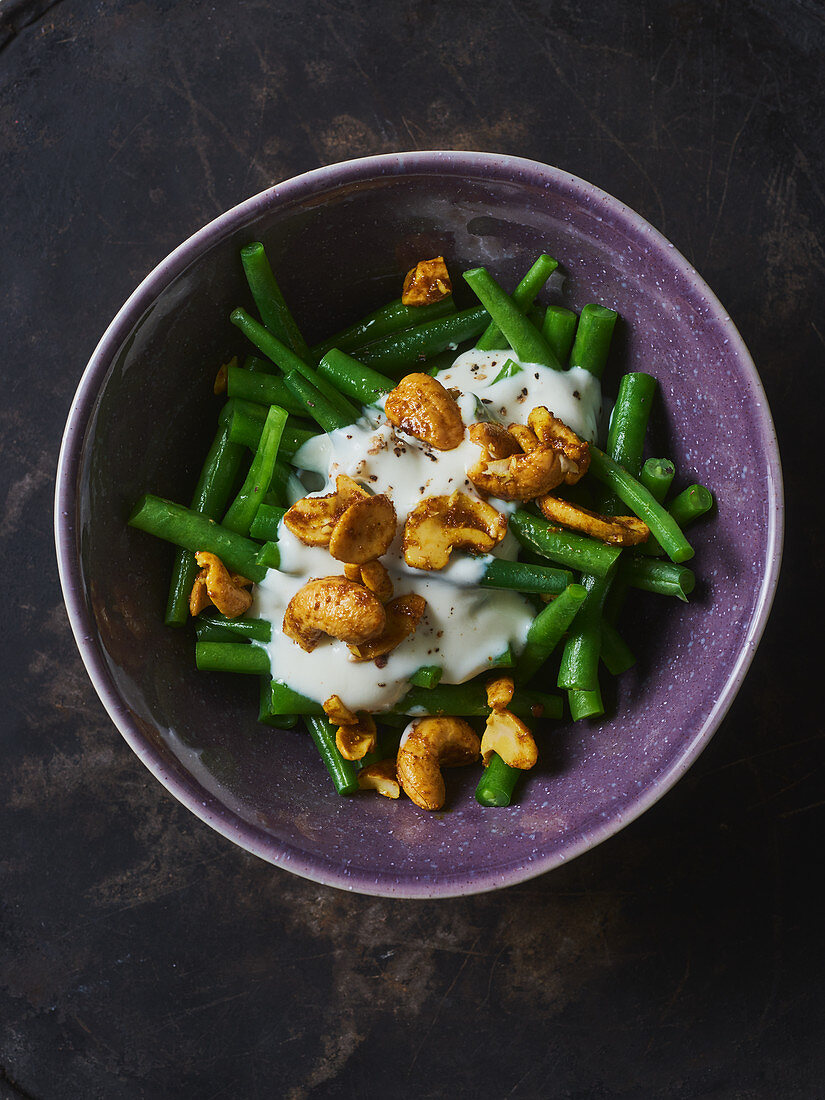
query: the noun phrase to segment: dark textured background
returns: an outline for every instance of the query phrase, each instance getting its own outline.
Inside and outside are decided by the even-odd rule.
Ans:
[[[809,1098],[825,1095],[822,917],[823,728],[815,579],[823,569],[821,491],[815,487],[823,398],[825,8],[818,2],[492,3],[458,0],[196,3],[191,0],[0,0],[0,371],[0,542],[4,567],[0,792],[0,1098],[417,1096]],[[491,149],[551,162],[593,181],[645,215],[693,261],[731,311],[759,366],[779,429],[787,478],[788,536],[783,581],[769,628],[740,698],[696,768],[657,807],[610,841],[562,870],[502,893],[436,903],[379,901],[316,887],[245,855],[180,808],[139,764],[111,725],[86,678],[64,616],[53,558],[50,509],[58,441],[74,388],[100,333],[136,283],[179,241],[227,207],[278,179],[355,154],[433,147]]]

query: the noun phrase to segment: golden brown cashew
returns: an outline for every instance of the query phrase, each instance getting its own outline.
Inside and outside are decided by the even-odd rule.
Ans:
[[[476,553],[487,553],[504,538],[507,530],[507,518],[490,505],[457,491],[449,496],[435,496],[426,499],[409,514],[404,529],[403,547],[405,560],[411,567],[429,570],[442,570],[448,563],[451,552],[455,549],[464,549]]]
[[[455,717],[428,717],[412,722],[403,736],[396,763],[398,779],[405,792],[417,805],[426,810],[438,810],[444,803],[446,792],[440,768],[472,763],[478,758],[480,751],[479,739],[472,728],[464,719]]]
[[[459,407],[454,397],[435,377],[421,373],[412,373],[404,378],[388,395],[385,402],[385,411],[388,419],[393,425],[438,450],[452,450],[462,442],[464,435],[464,425]]]
[[[590,462],[589,444],[578,437],[564,422],[557,418],[543,406],[538,406],[532,410],[528,417],[528,425],[541,444],[557,453],[562,461],[565,483],[574,484],[587,472]]]
[[[485,731],[481,743],[481,753],[485,766],[489,763],[491,757],[495,752],[511,767],[525,770],[533,767],[537,761],[538,753],[536,744],[529,728],[516,716],[506,709],[492,711],[487,720]]]
[[[426,609],[426,600],[418,594],[407,594],[395,598],[385,605],[386,623],[384,630],[377,636],[364,643],[349,646],[350,650],[358,661],[374,660],[387,655],[415,631]]]
[[[331,722],[337,725],[353,725],[357,723],[358,719],[357,715],[346,706],[337,694],[334,694],[324,701],[323,708],[327,716]]]
[[[354,644],[361,644],[381,634],[386,624],[386,615],[383,606],[377,598],[363,586],[350,581],[341,575],[311,580],[298,591],[287,607],[283,622],[283,631],[307,652],[312,652],[323,634]]]
[[[379,557],[387,551],[395,536],[397,523],[395,507],[387,496],[382,494],[355,501],[347,508],[336,522],[329,539],[329,551],[332,557],[345,563],[360,565]]]
[[[442,255],[432,259],[420,261],[415,267],[408,272],[404,279],[402,295],[402,304],[412,306],[420,306],[438,301],[450,295],[452,291],[450,278]]]
[[[236,618],[245,612],[252,603],[252,593],[246,590],[252,585],[251,581],[237,574],[230,574],[221,560],[215,555],[209,552],[198,551],[195,556],[197,563],[201,568],[197,576],[190,595],[190,613],[195,616],[212,603],[226,618]]]
[[[339,475],[336,479],[336,491],[321,497],[305,497],[295,503],[284,515],[284,525],[305,545],[316,546],[327,546],[336,524],[350,506],[360,500],[368,498],[368,493],[353,479],[346,475]]]
[[[362,584],[375,594],[380,601],[385,604],[393,597],[393,582],[385,566],[379,560],[365,562],[361,565],[345,564],[345,575],[348,579]]]
[[[612,545],[631,546],[647,541],[650,533],[648,526],[641,520],[634,516],[606,516],[599,514],[552,496],[542,496],[537,502],[542,512],[548,520],[557,525],[581,532]]]
[[[363,767],[358,773],[357,779],[360,790],[374,790],[386,797],[393,799],[398,799],[400,795],[400,786],[398,782],[395,763],[391,758]]]
[[[374,720],[367,712],[360,712],[356,722],[352,724],[346,724],[337,729],[336,736],[336,744],[341,754],[345,759],[353,761],[362,759],[369,752],[374,751],[377,743],[377,731]]]

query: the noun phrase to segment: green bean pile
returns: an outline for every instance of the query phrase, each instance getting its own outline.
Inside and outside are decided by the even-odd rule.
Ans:
[[[256,583],[279,564],[278,529],[296,485],[290,461],[307,439],[355,423],[364,410],[390,392],[405,372],[429,367],[436,374],[446,351],[471,340],[483,351],[511,349],[519,360],[560,370],[576,365],[600,378],[606,366],[617,314],[603,305],[586,305],[579,316],[562,306],[537,307],[536,298],[558,263],[541,255],[509,296],[483,267],[463,273],[480,305],[458,311],[451,296],[429,305],[407,306],[397,299],[317,345],[308,347],[279,289],[262,244],[243,247],[241,259],[259,320],[240,307],[229,318],[261,354],[227,366],[227,399],[189,507],[148,494],[137,502],[128,523],[177,546],[164,622],[174,628],[189,622],[189,599],[198,571],[195,552],[214,553],[229,570]],[[637,588],[687,601],[696,579],[685,563],[694,555],[683,529],[713,507],[713,496],[705,487],[693,484],[666,502],[676,471],[670,459],[644,457],[645,434],[657,383],[648,373],[629,373],[621,379],[604,451],[591,445],[589,473],[569,491],[569,499],[609,517],[628,510],[650,527],[649,540],[626,550],[550,524],[533,505],[522,505],[509,518],[509,528],[522,547],[520,562],[493,558],[485,569],[482,586],[520,591],[536,602],[537,611],[521,654],[504,653],[496,664],[510,670],[517,688],[510,708],[520,717],[562,718],[564,697],[530,687],[551,678],[548,660],[558,653],[557,686],[565,691],[572,720],[593,719],[605,713],[599,681],[600,664],[613,676],[627,671],[636,660],[616,628],[628,591]],[[322,706],[274,677],[266,647],[271,638],[271,623],[250,617],[229,619],[209,610],[195,618],[197,668],[207,671],[228,671],[261,676],[260,721],[284,728],[303,720],[340,795],[358,791],[358,768],[393,755],[409,715],[438,714],[484,717],[490,713],[482,681],[441,685],[439,666],[419,668],[404,699],[376,716],[381,723],[378,748],[358,763],[343,759]],[[484,806],[508,806],[520,773],[494,754],[477,785],[476,798]]]

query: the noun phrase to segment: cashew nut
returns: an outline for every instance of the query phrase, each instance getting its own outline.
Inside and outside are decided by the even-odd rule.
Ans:
[[[418,594],[407,594],[395,598],[385,605],[386,625],[380,634],[364,643],[350,645],[350,650],[358,662],[366,661],[385,656],[393,650],[415,631],[426,609],[426,600]]]
[[[492,710],[487,720],[484,734],[481,743],[481,753],[484,764],[488,764],[492,755],[496,752],[509,767],[526,770],[534,766],[538,758],[537,746],[530,730],[518,717],[508,710]]]
[[[387,496],[382,494],[357,500],[346,509],[334,525],[329,541],[329,553],[337,560],[351,564],[364,564],[386,553],[395,536],[397,523],[395,507]]]
[[[311,580],[298,591],[287,606],[283,621],[283,631],[307,652],[312,652],[324,634],[352,644],[362,644],[382,633],[386,624],[386,615],[383,606],[377,598],[363,586],[350,581],[341,575]]]
[[[237,574],[230,574],[221,560],[215,555],[209,552],[198,551],[195,556],[197,563],[201,567],[191,591],[189,604],[191,613],[194,617],[212,603],[226,618],[237,618],[248,609],[252,601],[252,593],[246,590],[253,585],[251,581]]]
[[[647,541],[650,531],[647,525],[635,516],[605,516],[552,496],[542,496],[537,502],[543,514],[554,524],[581,532],[612,545],[631,546]]]
[[[323,702],[323,708],[329,720],[337,725],[353,725],[357,723],[358,719],[357,715],[346,706],[336,693]]]
[[[359,788],[363,790],[374,790],[386,797],[393,799],[398,799],[400,795],[400,787],[397,776],[395,763],[391,758],[363,767],[358,773],[357,778]]]
[[[459,407],[454,397],[436,378],[424,373],[413,373],[406,376],[388,395],[385,401],[385,413],[393,425],[438,450],[452,450],[462,442],[464,435],[464,425]]]
[[[472,424],[469,429],[469,436],[471,441],[483,449],[493,459],[504,459],[518,453],[522,448],[511,430],[505,429],[502,425],[487,421]]]
[[[284,515],[284,524],[300,541],[309,546],[327,546],[336,524],[350,506],[360,500],[368,498],[367,492],[355,481],[347,475],[339,475],[336,479],[336,492],[322,496],[309,496],[297,501]]]
[[[380,601],[385,604],[393,597],[393,582],[385,566],[379,560],[365,562],[361,565],[345,564],[345,575],[348,579],[362,584],[375,594]]]
[[[529,426],[541,444],[559,454],[565,476],[565,483],[574,484],[586,473],[590,463],[589,443],[580,439],[564,422],[557,418],[543,406],[538,406],[532,410],[528,417]]]
[[[411,567],[429,570],[440,570],[446,566],[453,549],[463,549],[475,553],[487,553],[504,538],[507,530],[507,518],[483,501],[475,500],[457,490],[449,496],[435,496],[426,499],[409,514],[404,527],[403,548],[406,563]]]
[[[451,281],[442,255],[432,259],[421,261],[405,275],[401,300],[404,305],[417,306],[424,305],[438,301],[450,295],[452,291]]]
[[[362,759],[369,752],[373,752],[377,744],[377,729],[371,716],[365,712],[361,712],[355,723],[341,725],[336,732],[336,744],[340,753],[345,759],[353,761]]]
[[[488,680],[486,687],[487,703],[490,708],[497,711],[505,709],[511,703],[514,693],[514,681],[512,676],[506,675],[500,675]]]
[[[411,722],[403,735],[396,762],[398,780],[407,795],[423,810],[437,810],[444,804],[446,792],[440,768],[473,763],[480,754],[480,741],[473,729],[464,719],[455,717],[429,717]]]

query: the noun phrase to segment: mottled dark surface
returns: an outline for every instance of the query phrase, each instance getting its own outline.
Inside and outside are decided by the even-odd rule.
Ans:
[[[546,1097],[817,1097],[825,1091],[822,919],[823,729],[815,579],[823,560],[816,452],[823,396],[823,125],[825,17],[818,3],[506,4],[222,4],[0,0],[0,175],[3,197],[0,266],[4,399],[0,407],[0,542],[5,567],[0,875],[0,1098],[459,1095]],[[787,475],[787,558],[775,611],[745,687],[714,741],[689,776],[652,811],[607,843],[560,871],[503,893],[436,903],[379,901],[315,887],[247,856],[188,815],[141,767],[109,722],[86,678],[63,613],[51,546],[51,493],[60,432],[78,377],[101,331],[138,280],[181,239],[220,211],[276,179],[350,155],[424,147],[491,148],[555,163],[597,183],[651,219],[695,263],[731,311],[758,363],[777,422]]]

